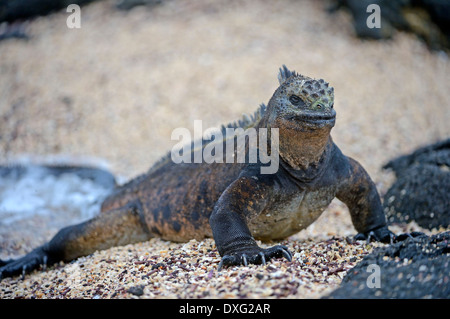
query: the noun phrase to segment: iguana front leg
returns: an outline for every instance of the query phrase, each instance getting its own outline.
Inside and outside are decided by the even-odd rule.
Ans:
[[[336,197],[346,204],[349,209],[353,225],[358,232],[354,239],[360,240],[365,239],[370,240],[372,239],[383,242],[392,242],[396,236],[387,228],[386,220],[379,195],[375,185],[368,174],[360,164],[351,158],[348,158],[349,164],[349,170],[344,180],[340,183]]]
[[[219,199],[210,217],[210,224],[217,247],[222,259],[219,265],[219,270],[224,266],[233,265],[264,264],[269,260],[273,258],[284,257],[291,262],[292,256],[286,246],[278,245],[267,249],[259,248],[248,227],[247,221],[261,213],[266,206],[270,198],[269,193],[270,186],[254,177],[241,177],[231,184],[224,192]]]

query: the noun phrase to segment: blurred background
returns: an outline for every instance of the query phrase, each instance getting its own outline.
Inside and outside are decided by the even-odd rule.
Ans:
[[[345,153],[361,161],[373,175],[377,176],[380,166],[390,158],[450,135],[450,119],[449,60],[446,51],[430,51],[428,44],[413,33],[390,30],[390,39],[379,41],[359,39],[354,27],[354,18],[347,6],[331,1],[294,0],[272,1],[215,1],[209,0],[187,1],[114,1],[95,1],[81,6],[81,29],[69,29],[65,23],[70,14],[63,8],[49,15],[17,18],[16,26],[25,38],[15,37],[0,41],[0,162],[10,162],[22,157],[45,157],[58,155],[76,158],[94,158],[104,162],[114,173],[127,179],[147,170],[149,166],[174,145],[170,138],[172,130],[177,127],[193,128],[193,119],[203,119],[204,127],[215,126],[237,119],[244,113],[252,113],[262,101],[267,103],[278,84],[277,77],[278,68],[284,64],[302,74],[327,80],[335,87],[335,107],[339,118],[332,136]],[[74,1],[46,1],[56,5],[78,2]],[[391,28],[386,21],[379,30]],[[10,5],[28,1],[7,1]],[[46,8],[38,0],[37,8]],[[367,17],[364,5],[360,11]]]
[[[193,120],[202,119],[204,128],[230,122],[256,110],[260,103],[267,103],[278,85],[277,72],[282,64],[307,76],[326,79],[335,89],[336,126],[332,132],[334,140],[344,153],[360,161],[375,181],[381,194],[385,193],[393,178],[380,167],[390,159],[450,136],[450,62],[448,55],[448,8],[443,1],[344,1],[280,0],[225,1],[209,0],[185,1],[178,0],[28,1],[0,1],[1,33],[0,54],[0,163],[43,162],[87,163],[107,168],[122,182],[144,172],[176,143],[169,138],[176,127],[185,127],[193,131]],[[381,10],[381,29],[368,29],[364,22],[369,15],[366,11],[368,3],[379,3]],[[66,22],[72,12],[66,12],[67,4],[78,3],[81,7],[81,28],[68,28]]]

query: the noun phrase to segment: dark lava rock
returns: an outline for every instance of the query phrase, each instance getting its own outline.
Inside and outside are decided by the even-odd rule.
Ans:
[[[353,23],[356,35],[360,38],[373,39],[387,39],[391,38],[396,30],[414,33],[426,43],[430,49],[437,50],[450,49],[450,1],[446,0],[334,0],[331,12],[341,8],[346,8],[351,14],[353,18]],[[371,3],[380,6],[380,12],[381,28],[369,28],[366,22],[372,11],[367,12],[367,8]]]
[[[0,0],[0,22],[11,22],[19,20],[25,20],[34,18],[38,16],[44,16],[60,10],[66,9],[71,4],[76,4],[80,6],[88,4],[98,0]],[[123,10],[129,10],[137,6],[142,6],[153,7],[162,3],[162,0],[116,0],[116,8]]]
[[[450,237],[450,231],[431,236],[422,236],[408,239],[388,246],[377,248],[347,273],[340,286],[326,298],[343,299],[353,299],[387,298],[404,299],[429,298],[435,299],[450,298],[450,279],[449,275],[450,251],[449,241]]]
[[[44,16],[63,10],[66,12],[67,7],[72,4],[82,6],[99,0],[0,0],[0,24],[2,24],[0,30],[0,41],[15,38],[28,40],[29,37],[26,31],[27,24],[25,22],[40,16]],[[162,0],[116,0],[115,7],[120,10],[130,10],[137,6],[145,6],[148,8],[152,8],[162,3]],[[68,16],[73,11],[69,11]]]
[[[429,229],[442,227],[447,228],[450,223],[450,139],[418,149],[409,155],[402,156],[391,161],[382,168],[387,169],[391,169],[395,172],[397,179],[384,196],[383,206],[389,223],[406,223],[414,220],[422,227]]]
[[[33,18],[33,17],[46,15],[61,9],[67,8],[68,5],[73,4],[84,5],[95,0],[0,0],[0,22],[10,22],[18,20]]]

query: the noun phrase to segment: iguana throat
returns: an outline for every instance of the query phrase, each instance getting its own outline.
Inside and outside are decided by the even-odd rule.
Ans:
[[[326,148],[327,144],[331,143],[330,131],[331,127],[327,126],[314,130],[307,129],[303,130],[304,123],[300,122],[291,122],[281,119],[276,122],[279,128],[279,134],[280,144],[279,153],[283,160],[287,162],[295,170],[306,169],[312,165],[317,165],[321,158]]]

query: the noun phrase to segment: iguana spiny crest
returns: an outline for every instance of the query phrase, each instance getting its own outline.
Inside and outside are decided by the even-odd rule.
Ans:
[[[328,85],[330,84],[322,79],[316,80],[289,70],[284,64],[278,73],[278,78],[281,88],[281,93],[289,95],[289,100],[293,106],[298,106],[302,105],[307,106],[311,109],[321,110],[319,109],[333,108],[334,98],[334,88]]]

